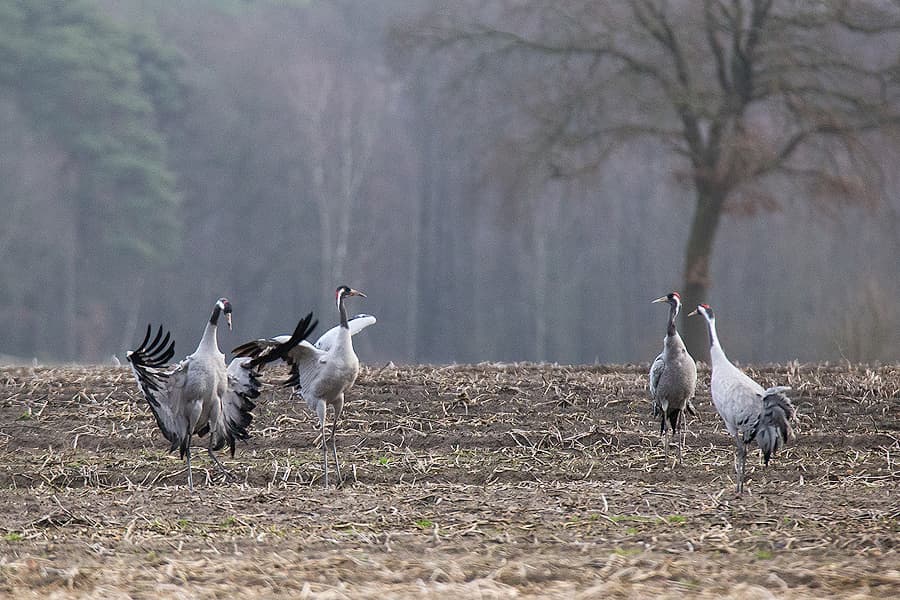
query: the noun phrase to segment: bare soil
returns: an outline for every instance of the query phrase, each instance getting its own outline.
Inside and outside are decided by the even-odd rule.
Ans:
[[[665,463],[657,425],[650,419],[645,365],[577,367],[518,365],[365,368],[351,394],[337,435],[345,485],[323,489],[320,443],[313,415],[285,390],[267,386],[255,412],[253,438],[224,460],[241,481],[225,482],[200,447],[195,447],[195,495],[188,494],[184,464],[167,447],[127,368],[5,368],[0,378],[0,597],[198,598],[241,597],[342,598],[645,598],[649,596],[717,598],[900,598],[900,367],[781,365],[749,370],[763,385],[791,384],[799,414],[796,439],[765,469],[754,452],[745,496],[734,497],[732,445],[710,403],[707,370],[701,368],[696,404],[701,418],[689,421],[684,465],[675,469]]]

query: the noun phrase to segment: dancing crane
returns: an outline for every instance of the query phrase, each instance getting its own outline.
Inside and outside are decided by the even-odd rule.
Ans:
[[[151,341],[152,326],[148,325],[146,334],[140,346],[126,355],[139,386],[153,413],[158,426],[170,444],[169,451],[179,450],[181,458],[186,460],[189,490],[193,492],[190,448],[193,435],[202,436],[209,433],[208,453],[216,467],[230,478],[234,478],[213,452],[228,446],[233,458],[237,439],[246,440],[249,436],[247,429],[252,420],[253,399],[259,396],[258,366],[281,357],[295,341],[291,339],[259,359],[237,358],[226,366],[224,354],[219,351],[217,340],[218,319],[223,312],[230,330],[232,323],[232,305],[226,298],[220,298],[215,304],[196,351],[169,369],[166,364],[174,355],[174,342],[161,325]],[[309,328],[311,313],[302,323]]]
[[[334,414],[331,435],[334,464],[339,484],[342,480],[335,439],[337,425],[343,409],[345,393],[352,387],[359,373],[359,360],[353,349],[351,322],[348,318],[344,300],[352,296],[366,297],[364,293],[341,284],[335,291],[335,301],[339,314],[340,322],[335,333],[327,332],[318,342],[323,347],[318,347],[308,342],[301,342],[283,353],[283,360],[291,367],[291,377],[284,383],[294,387],[294,391],[306,400],[308,407],[316,412],[321,433],[323,448],[324,486],[328,486],[328,462],[327,441],[325,435],[327,406],[331,406]],[[263,358],[274,352],[273,340],[258,340],[241,345],[233,350],[234,355]],[[358,331],[375,322],[375,317],[365,316],[360,319]],[[298,335],[295,329],[294,339]]]

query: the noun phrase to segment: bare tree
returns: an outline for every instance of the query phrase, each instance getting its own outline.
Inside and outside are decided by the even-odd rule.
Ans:
[[[900,7],[890,3],[812,2],[776,3],[772,0],[705,0],[701,3],[670,3],[663,0],[632,0],[627,3],[544,0],[517,2],[498,0],[488,3],[456,3],[453,8],[430,14],[403,36],[433,49],[456,50],[469,59],[461,75],[493,80],[518,110],[519,146],[523,159],[543,161],[553,174],[570,174],[592,169],[639,137],[656,140],[685,160],[682,180],[694,190],[693,220],[684,250],[683,293],[687,306],[706,299],[710,288],[710,265],[717,228],[725,212],[754,212],[778,207],[784,200],[767,192],[773,182],[812,198],[827,210],[827,201],[856,202],[872,197],[880,177],[866,146],[869,137],[887,132],[900,116],[896,57],[900,36]],[[697,355],[706,350],[701,326],[687,329],[688,344]]]

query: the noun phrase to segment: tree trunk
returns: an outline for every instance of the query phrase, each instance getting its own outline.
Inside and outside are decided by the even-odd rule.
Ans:
[[[548,269],[548,239],[549,234],[547,224],[540,214],[535,214],[533,225],[534,242],[533,257],[533,267],[534,279],[532,283],[533,297],[533,313],[535,332],[532,361],[542,362],[546,360],[548,327],[547,323]],[[534,212],[542,212],[544,207],[539,204]]]
[[[551,345],[553,330],[550,321],[558,321],[559,308],[558,293],[553,281],[558,265],[556,261],[559,251],[558,244],[555,238],[558,235],[561,205],[568,188],[564,184],[551,186],[544,184],[531,200],[534,204],[530,210],[533,221],[533,267],[534,279],[532,283],[533,293],[533,310],[535,333],[534,355],[532,359],[538,362],[545,362],[555,349]]]
[[[79,295],[78,286],[78,266],[79,258],[76,228],[76,221],[71,224],[72,231],[70,233],[71,237],[68,241],[63,261],[65,273],[63,279],[63,298],[62,325],[64,358],[68,361],[75,361],[78,357],[78,299]]]
[[[70,215],[67,230],[64,237],[62,250],[64,254],[62,262],[64,270],[62,292],[62,348],[65,360],[74,361],[78,359],[79,337],[78,321],[79,297],[79,268],[81,261],[80,235],[81,219],[81,202],[78,196],[81,192],[78,180],[77,170],[73,161],[67,161],[61,169],[61,179],[64,183],[63,190],[75,190],[70,197],[60,197],[60,202],[69,204]]]
[[[713,245],[727,191],[704,182],[697,182],[697,203],[686,249],[684,280],[682,295],[684,314],[693,311],[698,304],[708,302],[708,294],[710,286],[710,263]],[[709,361],[708,339],[705,322],[700,318],[684,319],[682,330],[686,347],[695,360]]]

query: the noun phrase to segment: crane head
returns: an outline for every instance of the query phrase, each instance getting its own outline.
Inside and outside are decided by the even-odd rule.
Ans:
[[[679,307],[681,303],[681,297],[679,293],[675,291],[673,291],[668,294],[652,301],[651,303],[667,302],[676,306]]]
[[[232,306],[230,302],[227,298],[222,297],[218,299],[216,305],[225,315],[226,320],[229,330],[232,330]]]
[[[714,319],[714,315],[713,310],[708,304],[700,304],[696,309],[686,316],[702,315],[706,320],[710,321]]]
[[[368,297],[362,292],[354,289],[350,287],[345,285],[340,285],[336,290],[335,295],[335,299],[336,305],[340,305],[341,300],[346,297],[353,296]]]

